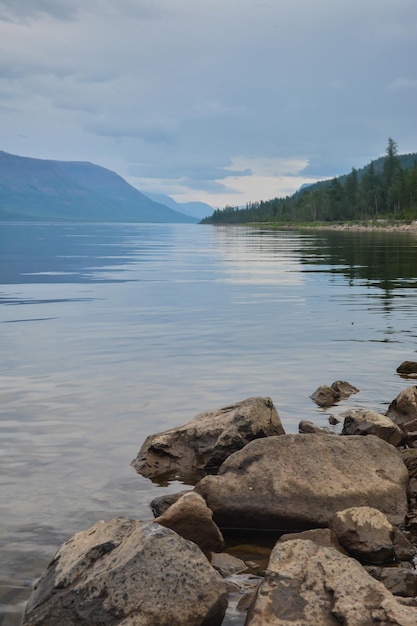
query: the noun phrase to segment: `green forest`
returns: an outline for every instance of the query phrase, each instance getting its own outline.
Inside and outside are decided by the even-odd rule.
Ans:
[[[228,206],[223,209],[218,209],[210,216],[204,219],[201,223],[222,223],[226,224],[255,222],[296,223],[356,222],[381,220],[410,221],[417,219],[417,153],[403,155],[399,155],[397,143],[389,137],[385,155],[359,170],[353,168],[349,174],[318,182],[301,189],[291,196],[252,203],[243,208]]]

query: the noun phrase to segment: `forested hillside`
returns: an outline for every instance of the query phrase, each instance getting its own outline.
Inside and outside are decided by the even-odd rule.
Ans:
[[[300,190],[291,196],[252,203],[243,208],[229,206],[222,210],[216,210],[212,216],[204,219],[201,223],[229,223],[270,222],[294,223],[307,222],[337,222],[385,219],[410,220],[417,219],[417,153],[399,156],[396,142],[389,138],[385,156],[373,161],[360,171],[353,168],[350,174],[313,184]]]

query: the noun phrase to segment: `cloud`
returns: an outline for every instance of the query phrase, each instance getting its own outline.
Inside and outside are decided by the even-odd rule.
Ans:
[[[38,18],[42,16],[49,16],[63,20],[74,19],[79,5],[78,0],[0,0],[0,20],[18,22],[22,20],[26,21],[32,18]]]
[[[172,178],[168,180],[153,178],[130,177],[131,182],[145,191],[152,192],[163,189],[163,193],[171,195],[179,202],[186,202],[192,200],[195,196],[194,190],[198,190],[198,196],[203,201],[214,206],[220,207],[228,205],[239,206],[262,199],[268,199],[290,195],[300,188],[302,184],[315,182],[316,178],[303,175],[303,171],[308,164],[306,160],[287,160],[280,158],[267,159],[263,157],[251,159],[244,157],[234,157],[231,163],[217,172],[217,179],[202,179]]]
[[[389,94],[396,94],[399,92],[411,92],[417,90],[417,78],[414,79],[402,77],[398,77],[393,81],[387,85],[386,84],[385,91]]]
[[[228,198],[233,203],[284,194],[310,179],[341,174],[361,166],[384,152],[388,136],[395,138],[402,152],[417,150],[414,97],[417,19],[414,0],[340,0],[282,0],[278,3],[247,0],[201,0],[192,3],[187,0],[93,0],[0,0],[0,93],[2,148],[9,152],[38,157],[89,160],[114,170],[138,184],[161,185],[156,191],[173,192],[219,205]]]

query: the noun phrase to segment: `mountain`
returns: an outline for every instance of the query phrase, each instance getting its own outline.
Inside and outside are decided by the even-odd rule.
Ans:
[[[175,210],[200,220],[212,214],[215,209],[211,206],[202,202],[194,202],[178,203],[169,196],[163,194],[147,193],[146,194],[149,198],[154,201],[165,205]]]
[[[115,172],[88,162],[71,162],[37,159],[13,155],[0,151],[0,220],[39,221],[77,221],[173,223],[195,223],[197,219],[152,200],[133,187]]]

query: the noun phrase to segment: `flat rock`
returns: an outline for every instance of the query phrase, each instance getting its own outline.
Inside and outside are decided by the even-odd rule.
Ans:
[[[415,626],[417,622],[417,608],[401,604],[397,599],[383,584],[372,578],[356,560],[345,556],[333,548],[319,546],[314,542],[306,540],[295,540],[276,544],[272,551],[266,576],[259,586],[252,604],[249,609],[245,626],[339,626],[343,624],[347,626]]]
[[[281,530],[302,530],[318,527],[326,527],[334,513],[352,506],[371,506],[383,512],[394,525],[403,525],[407,509],[407,492],[408,472],[397,450],[386,442],[371,435],[366,437],[305,434],[296,434],[255,440],[226,460],[216,476],[206,476],[194,488],[203,497],[214,514],[214,519],[220,528],[235,528]]]
[[[219,626],[222,622],[227,604],[227,588],[222,578],[212,567],[200,549],[193,543],[184,539],[171,530],[152,522],[142,522],[125,518],[117,518],[107,522],[99,522],[88,530],[78,533],[62,545],[39,581],[28,603],[22,626],[166,626],[200,626],[204,625]]]
[[[270,398],[253,397],[226,407],[202,413],[183,426],[175,428],[147,437],[138,454],[131,464],[143,476],[153,478],[170,474],[179,477],[192,469],[207,472],[215,472],[229,455],[242,448],[254,439],[285,434],[277,411]]]
[[[232,575],[239,574],[246,571],[248,568],[244,561],[228,553],[223,552],[221,553],[213,553],[211,559],[211,563],[214,568],[220,573],[222,577],[227,577]]]

